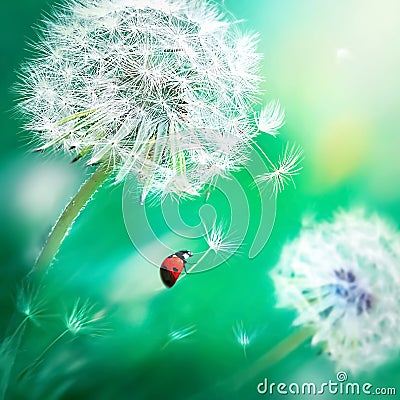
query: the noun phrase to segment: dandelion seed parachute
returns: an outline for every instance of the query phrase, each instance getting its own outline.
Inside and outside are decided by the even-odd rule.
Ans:
[[[196,195],[206,182],[239,166],[244,159],[251,139],[257,132],[252,108],[257,99],[259,78],[258,73],[260,56],[255,51],[255,37],[239,33],[236,21],[227,19],[212,5],[202,0],[82,0],[72,2],[56,11],[55,17],[47,20],[38,43],[33,46],[36,56],[22,67],[18,89],[21,97],[18,109],[27,117],[26,129],[36,133],[38,150],[61,149],[71,154],[74,159],[85,158],[88,164],[106,162],[116,170],[116,181],[121,181],[130,171],[142,182],[144,199],[148,193],[163,194],[171,193]]]
[[[272,164],[272,171],[267,172],[256,177],[256,183],[268,183],[272,185],[272,194],[276,196],[285,189],[286,183],[291,182],[294,184],[293,178],[300,173],[302,168],[301,163],[303,159],[303,149],[294,145],[290,147],[288,145],[276,165]]]
[[[226,256],[233,254],[237,251],[240,246],[240,242],[232,235],[229,235],[225,232],[223,223],[218,225],[214,224],[210,230],[207,230],[206,226],[204,226],[205,230],[205,240],[210,250],[211,250],[216,254],[222,254]]]
[[[102,336],[108,329],[104,326],[106,311],[103,309],[96,310],[96,306],[88,300],[84,302],[77,298],[70,312],[65,314],[63,319],[66,330],[64,332],[69,332],[73,335],[84,334],[91,336]]]
[[[275,136],[279,133],[279,129],[284,125],[284,121],[285,115],[284,111],[281,107],[280,103],[276,101],[272,101],[265,106],[261,111],[257,117],[256,121],[258,129],[263,132],[271,135]]]
[[[275,284],[279,307],[295,308],[299,315],[293,324],[315,328],[312,344],[321,344],[323,349],[336,363],[338,369],[349,370],[356,373],[383,363],[400,351],[400,233],[386,221],[377,215],[368,216],[363,210],[354,210],[350,212],[338,212],[332,222],[319,222],[310,221],[305,224],[298,238],[284,247],[279,264],[270,272]]]
[[[31,284],[28,283],[21,286],[18,291],[16,301],[16,308],[24,317],[23,322],[30,320],[36,324],[40,324],[40,317],[43,316],[46,309],[46,302],[44,298],[40,298],[40,293],[38,288],[34,288]]]

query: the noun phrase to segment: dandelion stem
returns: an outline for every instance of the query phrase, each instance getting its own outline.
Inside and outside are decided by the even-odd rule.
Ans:
[[[273,170],[277,169],[276,168],[276,167],[264,151],[258,144],[257,142],[252,139],[251,138],[251,142],[255,145],[262,155],[271,165]]]
[[[183,278],[187,276],[193,270],[208,254],[211,250],[211,248],[208,248],[205,253],[201,256],[199,260],[192,265],[189,269],[186,269],[186,273],[179,279],[175,285],[175,286],[181,282]]]
[[[171,340],[170,340],[166,341],[166,342],[161,349],[161,351],[165,350],[166,347],[170,344]]]
[[[9,357],[7,363],[1,366],[0,371],[1,371],[0,382],[0,398],[1,400],[5,399],[10,380],[11,374],[22,338],[25,332],[26,324],[24,323],[20,323],[17,329],[11,336],[8,342],[4,340],[0,347],[7,346],[7,342],[10,345],[10,349],[4,348],[0,348],[1,351],[8,351]],[[15,339],[15,344],[12,343]],[[24,318],[23,322],[26,320]]]
[[[207,250],[196,263],[192,266],[191,267],[191,268],[186,271],[186,274],[188,274],[206,257],[211,250],[211,248],[208,248]]]
[[[107,164],[101,164],[92,175],[81,187],[78,192],[67,205],[52,229],[30,273],[37,271],[45,271],[51,263],[58,251],[68,231],[79,214],[95,192],[104,182],[110,174],[111,170]]]
[[[254,364],[253,368],[257,366],[261,366],[266,367],[274,364],[281,360],[296,349],[309,338],[315,333],[315,329],[310,327],[305,327],[298,330],[283,340],[270,350]]]
[[[19,380],[23,378],[30,371],[31,371],[38,366],[43,359],[47,352],[60,340],[64,337],[69,330],[70,329],[66,329],[54,339],[41,353],[34,361],[34,362],[29,365],[22,371],[21,372],[18,377]]]
[[[9,338],[10,341],[12,341],[20,330],[24,325],[29,318],[29,316],[25,316],[22,320],[18,325],[14,332],[13,332]]]
[[[247,382],[257,374],[280,361],[287,356],[313,335],[315,332],[315,328],[307,327],[303,327],[284,339],[255,362],[244,374],[245,375],[236,381],[241,385]]]

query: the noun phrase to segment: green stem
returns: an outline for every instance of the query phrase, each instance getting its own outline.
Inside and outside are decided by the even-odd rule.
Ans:
[[[263,157],[267,160],[272,167],[273,170],[277,169],[276,168],[276,166],[274,164],[267,155],[264,151],[258,144],[257,142],[252,139],[250,139],[251,141],[260,152]]]
[[[198,265],[199,265],[208,254],[211,250],[211,248],[208,248],[207,250],[196,263],[192,266],[191,267],[191,268],[186,271],[186,274],[188,274]]]
[[[68,204],[52,229],[30,273],[37,271],[45,271],[56,255],[68,231],[81,211],[96,191],[104,182],[111,173],[111,169],[106,164],[101,164],[98,168],[86,182],[81,187],[78,192]]]
[[[40,363],[43,359],[46,354],[62,337],[66,335],[66,333],[70,330],[66,329],[53,340],[41,353],[35,360],[32,364],[28,365],[19,375],[18,378],[19,380],[23,378],[29,372],[36,368]]]
[[[315,334],[315,328],[309,327],[303,327],[292,334],[283,340],[257,360],[245,373],[236,380],[236,383],[241,386],[258,374],[264,370],[282,360],[300,346],[304,342]]]
[[[13,332],[9,338],[10,341],[14,340],[14,338],[17,334],[21,328],[22,328],[29,318],[29,316],[27,316],[23,318],[23,319],[18,325],[14,332]]]
[[[211,248],[208,248],[206,252],[202,255],[198,261],[188,269],[186,269],[186,273],[176,282],[175,286],[179,284],[182,280],[184,278],[201,262],[208,254],[211,250]]]
[[[272,365],[276,363],[284,358],[300,346],[304,342],[308,339],[315,334],[315,329],[310,327],[305,327],[298,330],[286,338],[269,351],[255,363],[253,368],[257,366],[264,368]]]
[[[95,192],[107,178],[111,173],[112,169],[105,164],[101,164],[92,175],[81,187],[75,196],[66,207],[52,229],[30,273],[39,272],[45,272],[57,253],[68,231],[79,214]],[[11,372],[25,329],[26,323],[29,318],[27,315],[18,326],[10,338],[10,343],[16,339],[16,343],[9,355],[9,361],[7,367],[3,372],[3,375],[0,380],[0,399],[4,398],[8,385]],[[23,370],[19,376],[21,378],[32,368],[36,367],[50,348],[66,334],[68,329],[59,335],[41,354],[31,365]]]
[[[7,351],[8,355],[7,363],[3,363],[0,369],[0,399],[3,400],[5,399],[10,380],[12,369],[13,369],[20,344],[21,344],[22,338],[25,332],[26,324],[24,319],[24,323],[20,324],[17,329],[11,337],[9,341],[4,340],[0,348],[1,351]],[[6,348],[9,343],[10,349]],[[1,347],[6,346],[5,349]],[[15,339],[15,345],[13,342]]]

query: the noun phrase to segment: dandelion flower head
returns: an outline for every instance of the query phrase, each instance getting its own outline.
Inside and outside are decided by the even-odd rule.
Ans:
[[[132,171],[143,185],[143,198],[148,193],[173,193],[194,195],[210,180],[240,166],[244,162],[251,137],[258,133],[253,108],[257,100],[259,78],[258,73],[260,56],[255,51],[256,39],[254,35],[242,34],[238,28],[238,22],[221,14],[217,7],[203,0],[71,0],[68,5],[56,9],[53,16],[45,21],[38,40],[33,46],[34,57],[26,62],[21,69],[18,90],[20,96],[19,109],[26,118],[26,129],[35,133],[39,150],[60,149],[72,155],[74,159],[85,158],[88,164],[107,162],[116,172],[116,181],[120,181]]]
[[[298,316],[294,324],[315,327],[312,343],[321,345],[323,350],[335,361],[338,368],[355,372],[381,364],[391,358],[400,348],[400,233],[386,221],[377,215],[368,216],[363,210],[355,210],[348,212],[338,212],[332,222],[312,222],[305,223],[299,237],[284,247],[279,264],[270,272],[275,284],[278,301],[278,306],[297,309]]]

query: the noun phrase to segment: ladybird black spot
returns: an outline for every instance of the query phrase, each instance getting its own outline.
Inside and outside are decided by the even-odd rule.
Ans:
[[[175,267],[173,267],[173,271],[176,272],[180,271]]]

